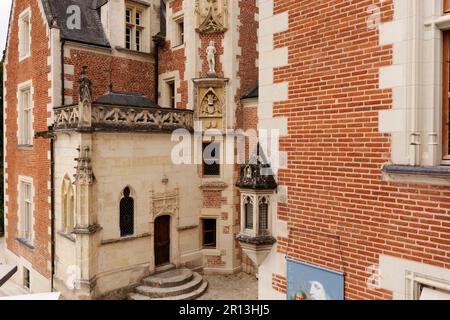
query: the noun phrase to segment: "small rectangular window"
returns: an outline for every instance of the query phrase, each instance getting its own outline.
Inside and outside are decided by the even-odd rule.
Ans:
[[[28,269],[24,267],[23,270],[23,287],[27,289],[30,289],[30,273],[29,269]]]
[[[144,51],[146,46],[145,43],[145,25],[144,12],[145,8],[134,3],[129,2],[125,11],[125,19],[126,23],[125,28],[125,48],[131,50],[140,51]]]
[[[31,91],[29,87],[21,90],[20,89],[19,96],[19,145],[33,145],[33,113],[31,97]]]
[[[168,87],[169,99],[170,99],[169,104],[170,107],[174,109],[176,108],[176,91],[175,82],[173,81],[167,83]]]
[[[31,242],[32,238],[32,187],[31,183],[24,181],[20,181],[19,189],[20,195],[19,193],[20,205],[20,213],[19,211],[20,217],[20,238]]]
[[[175,47],[180,46],[184,44],[185,37],[184,32],[185,32],[184,23],[184,18],[182,15],[181,17],[177,17],[173,19],[174,32],[172,42],[172,46]]]
[[[203,219],[202,223],[203,225],[203,247],[206,248],[216,248],[216,239],[217,223],[216,219]]]
[[[135,21],[137,26],[140,26],[141,24],[142,17],[142,13],[140,11],[136,11],[136,21]]]
[[[140,30],[136,30],[136,49],[137,51],[141,51],[141,32]]]
[[[26,12],[21,15],[19,19],[19,57],[21,58],[25,58],[30,55],[31,35],[30,36],[31,26],[30,16],[29,12]]]
[[[203,176],[220,176],[220,143],[203,143]]]
[[[126,28],[126,47],[127,49],[131,49],[131,36],[132,30],[130,28]]]
[[[131,18],[132,16],[132,9],[127,8],[126,11],[126,23],[127,23],[131,24],[132,22]]]

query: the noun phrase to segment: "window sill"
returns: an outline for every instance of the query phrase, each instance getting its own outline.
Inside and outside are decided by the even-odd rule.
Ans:
[[[139,55],[148,57],[152,57],[153,56],[151,52],[141,51],[134,50],[125,48],[124,47],[116,46],[115,49],[120,52],[123,52],[131,54]]]
[[[185,44],[183,43],[184,44],[177,45],[172,47],[172,50],[184,49],[185,48]]]
[[[33,150],[33,145],[19,144],[18,146],[17,144],[17,149],[23,151],[29,151]]]
[[[205,177],[207,176],[203,177],[203,181],[200,187],[201,189],[216,190],[223,190],[227,188],[228,186],[225,182],[216,177]]]
[[[144,238],[150,237],[153,236],[149,233],[144,233],[144,234],[133,236],[129,236],[117,239],[103,240],[101,241],[101,245],[105,245],[118,243],[131,241]]]
[[[65,233],[67,232],[59,231],[58,230],[58,234],[62,237],[65,238],[70,241],[73,242],[77,241],[76,240],[75,237],[71,234]]]
[[[31,57],[31,55],[29,52],[27,55],[21,56],[19,54],[19,59],[18,61],[19,63],[22,62],[27,59]]]
[[[434,21],[435,26],[439,29],[444,31],[450,29],[450,15],[448,14],[446,14],[440,17],[435,20]]]
[[[31,241],[21,238],[16,238],[17,241],[26,247],[32,250],[34,250],[35,249],[33,245],[29,242]]]
[[[202,250],[202,254],[205,256],[217,256],[217,257],[221,256],[221,251],[217,249],[207,248],[203,248]]]
[[[421,167],[419,166],[395,165],[385,165],[383,168],[383,177],[385,181],[403,183],[423,184],[445,186],[450,186],[450,166]]]

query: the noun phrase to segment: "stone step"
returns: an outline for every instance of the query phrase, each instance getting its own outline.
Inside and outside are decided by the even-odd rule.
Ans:
[[[128,296],[129,300],[181,300],[179,301],[186,300],[194,300],[198,298],[204,294],[208,287],[208,285],[207,281],[203,281],[200,287],[199,287],[195,290],[191,292],[180,295],[168,297],[160,298],[151,298],[145,295],[144,295],[137,293],[133,293]]]
[[[174,287],[164,288],[152,287],[143,285],[136,288],[135,292],[139,294],[147,296],[151,298],[162,298],[178,296],[183,295],[196,290],[201,286],[203,282],[203,278],[198,273],[194,273],[191,281],[180,286]]]
[[[168,264],[164,265],[156,267],[155,272],[155,274],[163,273],[171,270],[173,270],[177,267],[173,264]]]
[[[189,282],[193,279],[193,272],[187,269],[177,269],[171,270],[166,272],[153,275],[144,279],[143,283],[147,286],[159,288],[167,288],[181,286]]]

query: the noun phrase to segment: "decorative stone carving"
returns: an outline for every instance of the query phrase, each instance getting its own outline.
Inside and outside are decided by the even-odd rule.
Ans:
[[[89,127],[91,124],[92,102],[92,82],[89,80],[86,66],[83,66],[81,76],[78,82],[78,91],[79,107],[78,120],[79,120],[78,127]]]
[[[179,193],[178,188],[174,190],[169,192],[162,193],[158,193],[152,192],[150,208],[151,208],[151,214],[153,218],[157,217],[158,215],[167,214],[177,214],[179,207]]]
[[[81,106],[68,106],[60,107],[55,109],[55,130],[86,129],[96,130],[133,131],[141,131],[148,132],[152,131],[167,132],[171,132],[177,129],[182,129],[193,130],[193,112],[189,110],[178,110],[159,108],[142,108],[102,105],[93,103],[91,107],[90,116],[91,117],[90,124],[81,126],[80,113]]]
[[[226,91],[228,79],[214,78],[203,78],[199,79],[194,79],[195,87],[195,117],[201,121],[202,130],[215,129],[221,130],[225,127],[226,99]]]
[[[81,185],[91,185],[94,181],[94,175],[92,169],[90,155],[90,148],[86,146],[82,151],[81,146],[77,149],[79,153],[79,157],[75,159],[77,162],[76,172],[75,176],[76,184]]]
[[[210,87],[204,96],[201,105],[201,116],[204,117],[214,117],[221,116],[222,114],[222,110],[223,106],[221,100],[217,95],[214,89]]]
[[[227,18],[228,14],[227,1],[229,0],[196,0],[195,5],[195,11],[197,19],[197,31],[201,33],[224,33],[227,29]]]
[[[214,41],[211,41],[209,45],[206,50],[207,55],[207,59],[209,67],[208,76],[216,76],[216,67],[215,56],[217,52]]]

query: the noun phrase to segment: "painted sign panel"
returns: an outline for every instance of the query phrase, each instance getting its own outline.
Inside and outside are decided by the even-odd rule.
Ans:
[[[287,300],[344,300],[344,274],[311,265],[288,259],[287,260]]]

